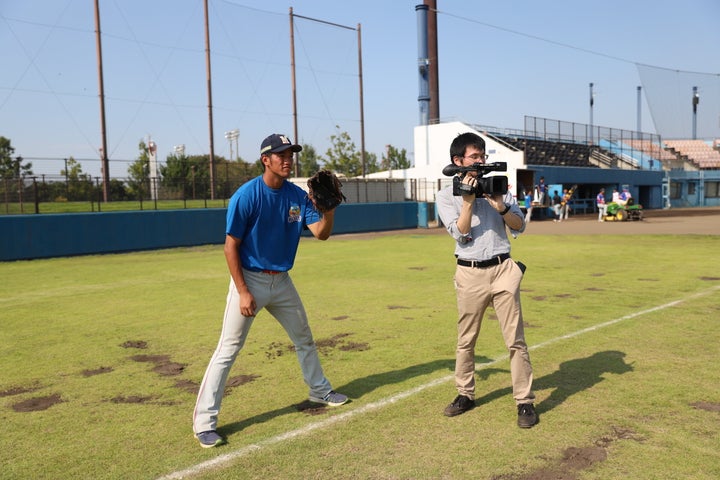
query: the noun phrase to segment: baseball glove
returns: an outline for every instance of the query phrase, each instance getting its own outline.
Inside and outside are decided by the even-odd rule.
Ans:
[[[342,184],[334,173],[328,170],[320,170],[309,179],[307,183],[309,191],[308,195],[318,211],[322,213],[326,212],[335,208],[346,198],[342,193],[341,188]]]

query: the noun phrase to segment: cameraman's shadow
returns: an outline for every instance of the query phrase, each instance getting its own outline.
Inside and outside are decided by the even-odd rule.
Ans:
[[[610,350],[608,351],[598,352],[588,357],[571,360],[561,363],[557,371],[534,380],[532,389],[536,391],[554,389],[548,397],[535,406],[540,413],[549,411],[561,404],[572,395],[592,387],[604,380],[604,374],[622,374],[633,371],[632,365],[628,364],[624,361],[625,352]],[[512,395],[512,388],[508,387],[491,392],[475,401],[480,405],[489,402],[507,395]]]

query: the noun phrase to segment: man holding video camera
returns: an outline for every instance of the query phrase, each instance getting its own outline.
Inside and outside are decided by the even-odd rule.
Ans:
[[[524,336],[523,319],[520,301],[520,286],[525,266],[510,259],[510,243],[505,226],[511,229],[514,236],[525,231],[524,215],[507,187],[507,177],[494,176],[484,177],[489,171],[506,171],[506,163],[486,164],[485,140],[477,134],[468,132],[458,135],[450,146],[451,164],[443,169],[444,174],[454,176],[453,185],[443,188],[437,195],[437,208],[440,219],[455,242],[455,254],[457,265],[454,278],[459,316],[456,354],[455,379],[458,395],[443,413],[450,417],[459,415],[475,407],[475,346],[485,311],[491,304],[497,315],[504,341],[509,351],[513,396],[517,407],[519,428],[530,428],[539,422],[533,403],[536,397],[532,390],[533,373],[527,346]]]

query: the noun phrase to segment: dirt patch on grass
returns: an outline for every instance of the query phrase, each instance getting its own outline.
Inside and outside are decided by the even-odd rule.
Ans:
[[[617,440],[633,440],[643,443],[644,439],[631,429],[613,426],[610,433],[595,440],[592,445],[579,447],[569,447],[564,450],[560,459],[546,466],[541,467],[528,473],[493,476],[491,480],[576,480],[582,471],[586,470],[598,463],[605,461],[608,455],[607,448]]]
[[[82,371],[81,374],[85,377],[89,377],[93,376],[112,372],[114,369],[111,367],[106,367],[102,366],[96,369],[87,369]]]
[[[712,412],[720,412],[720,403],[714,403],[701,401],[699,402],[695,402],[690,405],[697,409]]]
[[[370,348],[367,343],[350,342],[345,340],[348,336],[353,335],[350,333],[341,333],[329,338],[316,341],[316,345],[320,353],[327,355],[334,349],[338,349],[344,351],[364,351]]]
[[[12,409],[17,412],[30,412],[46,410],[55,405],[63,402],[60,394],[53,394],[51,395],[31,398],[16,403],[12,405]]]
[[[267,346],[265,351],[265,355],[268,360],[271,360],[284,355],[284,353],[289,352],[294,352],[294,346],[285,344],[278,342],[272,342]]]
[[[186,366],[185,364],[170,361],[169,356],[167,355],[135,355],[131,357],[132,361],[153,363],[155,365],[151,370],[162,376],[172,376],[181,374]]]
[[[328,355],[335,349],[343,351],[365,351],[371,347],[366,343],[354,342],[346,340],[353,333],[341,333],[331,337],[322,339],[317,339],[315,342],[318,352],[324,355]],[[266,347],[265,354],[266,358],[270,360],[281,356],[288,352],[296,352],[293,344],[285,344],[278,342],[273,342]]]
[[[130,396],[117,396],[110,399],[110,403],[125,404],[139,404],[146,403],[150,402],[153,398],[152,396],[146,396],[132,395]]]
[[[199,391],[199,383],[189,380],[179,380],[175,382],[175,387],[179,389],[187,392],[196,396]]]
[[[143,341],[129,340],[120,345],[123,348],[128,348],[145,349],[148,347],[147,342]]]
[[[18,386],[9,388],[0,392],[0,398],[5,397],[18,395],[35,391],[41,388],[38,384],[33,386]]]

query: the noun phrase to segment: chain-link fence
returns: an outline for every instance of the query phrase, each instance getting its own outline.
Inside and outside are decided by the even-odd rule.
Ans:
[[[216,197],[212,198],[209,182],[205,179],[195,181],[191,179],[178,182],[168,182],[161,178],[148,178],[141,181],[128,178],[111,178],[108,187],[108,201],[104,200],[104,188],[101,178],[86,177],[78,179],[70,179],[59,176],[26,176],[0,180],[0,214],[31,214],[176,209],[199,208],[226,208],[228,200],[237,189],[252,177],[226,178],[220,177],[213,188]],[[351,178],[342,180],[344,193],[349,203],[400,202],[433,199],[435,183],[421,180]],[[307,190],[306,179],[298,178],[290,181]]]

